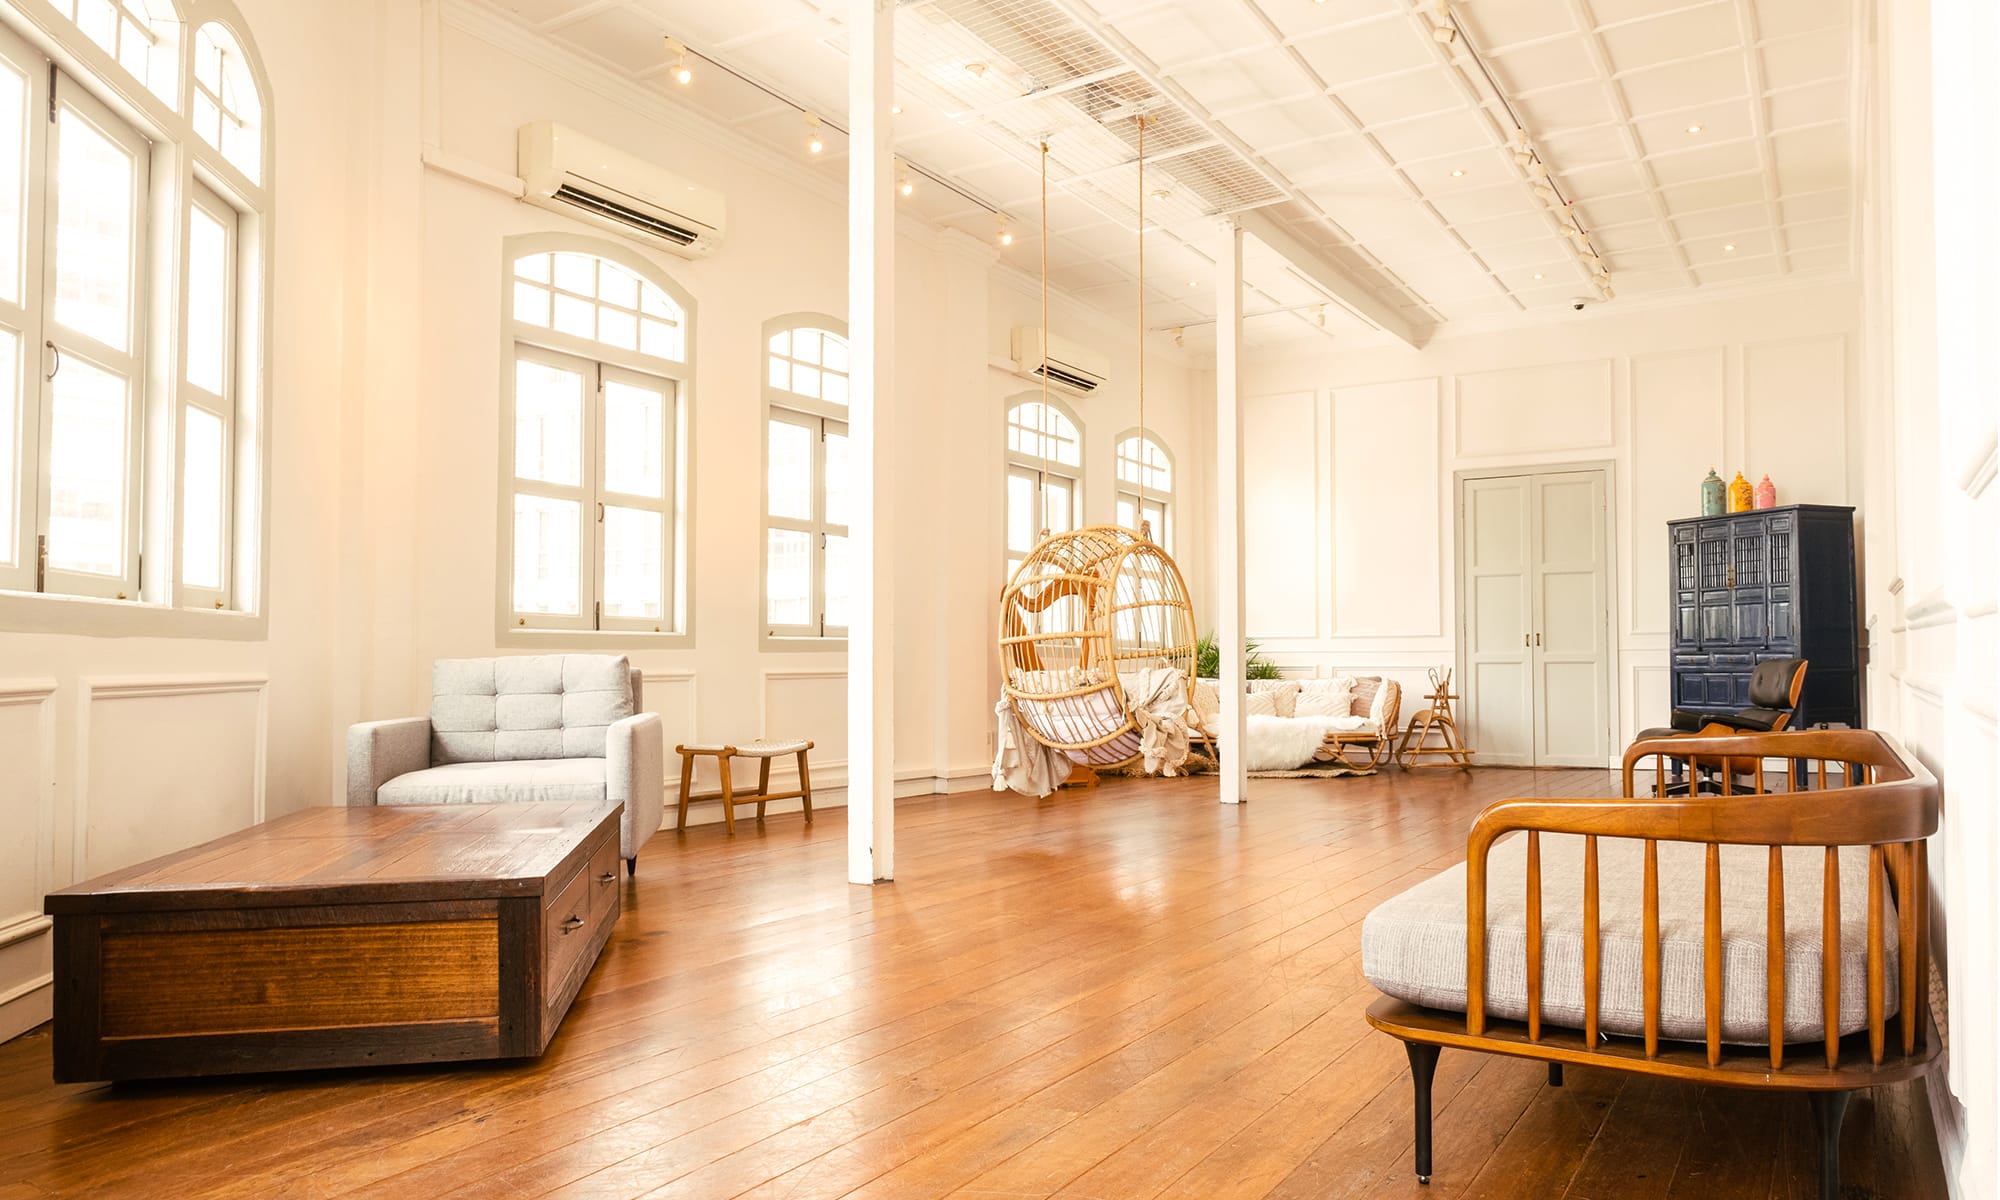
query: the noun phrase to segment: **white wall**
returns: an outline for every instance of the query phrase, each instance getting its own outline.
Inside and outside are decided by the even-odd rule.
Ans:
[[[1945,788],[1942,828],[1931,849],[1937,958],[1945,988],[1931,997],[1949,1025],[1947,1070],[1928,1086],[1954,1197],[2000,1197],[2000,1042],[1993,1027],[2000,996],[2000,826],[1994,814],[2000,759],[2000,492],[1994,485],[2000,432],[1999,246],[1991,211],[2000,181],[1992,150],[2000,141],[2000,91],[1991,66],[2000,54],[2000,15],[1986,3],[1880,0],[1863,62],[1867,75],[1867,183],[1863,219],[1869,523],[1867,543],[1870,723],[1896,734],[1937,773]]]
[[[354,81],[374,75],[391,40],[378,0],[331,6],[276,0],[237,0],[271,76],[279,137],[271,172],[277,207],[272,253],[270,554],[269,633],[255,640],[215,637],[92,637],[0,630],[0,793],[8,834],[0,839],[0,1039],[48,1019],[50,944],[42,893],[331,796],[334,758],[333,632],[347,612],[336,551],[343,534],[340,480],[357,469],[342,424],[368,386],[363,372],[373,332],[360,317],[371,279],[382,266],[376,246],[359,239],[354,213],[367,207],[379,179],[374,150],[356,114],[371,92]]]
[[[1514,332],[1442,337],[1421,350],[1392,346],[1255,355],[1246,372],[1249,635],[1289,673],[1385,672],[1404,684],[1406,716],[1427,686],[1427,668],[1454,663],[1457,640],[1455,472],[1574,463],[1611,462],[1610,518],[1615,542],[1612,747],[1621,747],[1638,729],[1665,722],[1669,708],[1666,520],[1699,512],[1698,485],[1711,466],[1727,480],[1739,469],[1753,482],[1768,471],[1781,501],[1859,505],[1858,292],[1852,284],[1821,284],[1633,311],[1611,306]]]

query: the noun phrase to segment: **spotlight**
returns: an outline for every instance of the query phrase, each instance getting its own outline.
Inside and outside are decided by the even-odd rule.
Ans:
[[[902,196],[907,197],[913,195],[915,189],[912,180],[906,175],[899,177],[898,186],[898,190]]]
[[[685,45],[669,34],[663,37],[664,51],[675,60],[672,75],[678,84],[685,87],[692,82],[693,74],[688,64],[688,53]]]
[[[1003,221],[1000,226],[999,237],[999,242],[1001,246],[1005,247],[1013,245],[1014,237],[1006,223]]]
[[[1432,36],[1437,43],[1444,45],[1451,45],[1456,39],[1456,29],[1449,25],[1434,26]]]
[[[813,155],[819,155],[824,149],[824,144],[821,132],[821,121],[816,115],[805,114],[805,122],[809,131],[809,139],[807,145],[809,153]]]
[[[1180,348],[1184,346],[1184,327],[1175,327],[1171,330],[1173,342],[1176,348]]]
[[[677,82],[684,87],[692,83],[693,72],[686,65],[684,59],[676,66],[674,73]]]

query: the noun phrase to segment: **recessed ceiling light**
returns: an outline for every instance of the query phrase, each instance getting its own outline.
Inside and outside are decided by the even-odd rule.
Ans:
[[[989,66],[984,62],[976,61],[967,63],[964,69],[976,78],[981,77],[987,72]]]
[[[1198,281],[1194,280],[1190,280],[1187,285],[1191,288],[1195,288],[1198,287]]]
[[[901,105],[893,105],[891,111],[893,115],[899,115],[904,111]]]
[[[1455,168],[1450,171],[1451,178],[1459,178],[1464,176],[1465,172],[1462,168]]]
[[[1702,132],[1704,127],[1699,123],[1688,125],[1686,131],[1690,134],[1698,134]]]
[[[1544,273],[1536,273],[1533,276],[1533,280],[1540,281],[1544,279]]]
[[[1736,245],[1732,243],[1724,244],[1723,250],[1728,253],[1734,253],[1737,249]]]
[[[905,176],[899,180],[898,186],[901,195],[905,197],[913,195],[914,189],[914,183],[909,177]]]

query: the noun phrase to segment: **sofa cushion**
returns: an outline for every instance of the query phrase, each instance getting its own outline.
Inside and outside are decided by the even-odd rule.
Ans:
[[[433,667],[432,727],[433,731],[432,761],[437,764],[603,757],[606,727],[633,714],[635,709],[629,665],[623,656],[574,654],[438,660]]]
[[[1365,917],[1362,933],[1362,972],[1381,991],[1421,1006],[1463,1012],[1466,1001],[1466,876],[1463,862],[1385,902]],[[1768,1040],[1766,847],[1724,846],[1721,851],[1724,1041],[1762,1045]],[[1704,845],[1661,841],[1658,845],[1662,985],[1661,1036],[1685,1041],[1704,1038]],[[1643,842],[1600,837],[1600,1026],[1606,1032],[1643,1036]],[[1541,840],[1543,903],[1542,1019],[1553,1025],[1580,1029],[1584,1015],[1582,915],[1583,839],[1573,835],[1544,835]],[[1784,1030],[1789,1043],[1823,1037],[1821,924],[1824,851],[1817,847],[1790,847],[1784,853],[1785,973]],[[1525,836],[1515,833],[1494,844],[1488,859],[1486,1000],[1490,1015],[1526,1019]],[[1848,848],[1841,851],[1840,1034],[1866,1027],[1867,849]],[[1893,982],[1899,969],[1894,905],[1885,900],[1886,976]],[[1898,1011],[1897,988],[1887,988],[1886,1014]]]
[[[1355,682],[1350,676],[1336,676],[1328,679],[1314,679],[1301,681],[1301,689],[1296,702],[1295,713],[1299,716],[1332,717],[1350,717]]]
[[[607,795],[605,760],[600,758],[559,758],[555,759],[452,763],[406,774],[389,781],[378,790],[376,803],[385,805],[408,804],[488,803],[551,801],[601,801]]]

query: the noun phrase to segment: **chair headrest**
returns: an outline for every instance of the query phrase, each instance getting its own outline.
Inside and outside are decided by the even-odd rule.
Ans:
[[[1749,697],[1751,706],[1788,710],[1792,707],[1791,690],[1794,677],[1805,664],[1805,660],[1793,658],[1763,662],[1754,667],[1750,682]]]

